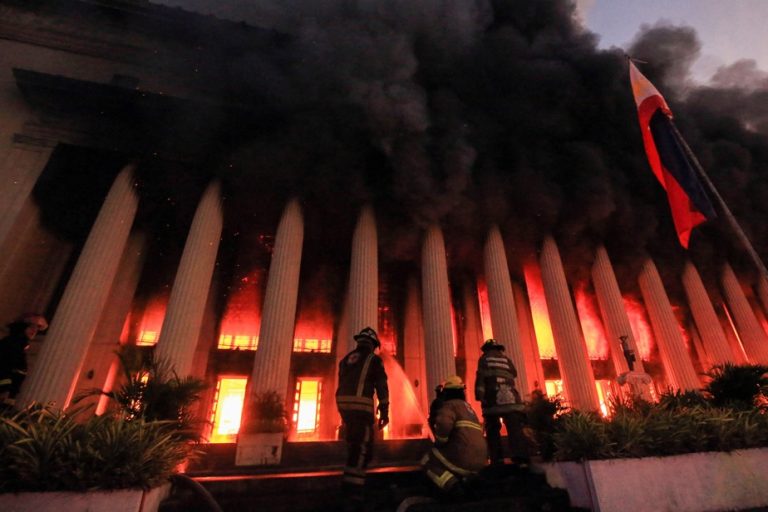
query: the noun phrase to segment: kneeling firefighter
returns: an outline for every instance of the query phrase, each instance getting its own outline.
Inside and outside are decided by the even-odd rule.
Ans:
[[[429,479],[443,492],[454,493],[460,490],[465,479],[476,474],[485,466],[487,458],[487,447],[483,435],[483,428],[470,404],[466,402],[465,386],[460,377],[452,376],[447,378],[443,385],[442,398],[443,402],[434,419],[433,429],[435,436],[435,444],[422,460],[422,464]]]

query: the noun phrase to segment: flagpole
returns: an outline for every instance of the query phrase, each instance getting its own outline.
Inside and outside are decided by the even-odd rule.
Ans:
[[[703,180],[716,200],[723,212],[727,221],[753,261],[757,269],[762,275],[764,279],[768,280],[768,270],[745,233],[727,205],[704,170],[699,161],[680,133],[671,117],[670,124],[677,140],[694,166],[701,179]]]

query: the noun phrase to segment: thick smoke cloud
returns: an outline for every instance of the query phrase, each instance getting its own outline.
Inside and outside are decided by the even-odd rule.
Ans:
[[[282,203],[285,196],[298,193],[313,212],[307,232],[320,231],[339,247],[337,258],[348,258],[348,240],[321,228],[337,221],[351,226],[362,203],[373,202],[382,225],[381,238],[384,259],[418,261],[419,229],[437,221],[444,226],[453,266],[475,266],[489,224],[499,223],[512,255],[522,255],[549,233],[556,235],[572,279],[587,277],[595,244],[605,243],[627,288],[633,289],[638,264],[650,253],[673,275],[688,255],[677,245],[664,193],[646,164],[630,87],[626,59],[621,50],[597,50],[597,38],[581,26],[568,0],[339,0],[331,1],[299,0],[250,3],[190,1],[185,6],[278,31],[275,45],[257,44],[221,65],[217,86],[234,98],[267,100],[279,119],[268,131],[246,135],[221,163],[232,190],[230,204],[247,210],[249,204]],[[668,99],[680,128],[761,252],[768,250],[768,233],[762,221],[768,208],[768,75],[746,60],[720,69],[707,86],[693,84],[688,73],[701,48],[692,28],[659,24],[643,28],[628,51]],[[725,257],[745,261],[721,219],[695,233],[689,254],[706,269],[715,269]]]

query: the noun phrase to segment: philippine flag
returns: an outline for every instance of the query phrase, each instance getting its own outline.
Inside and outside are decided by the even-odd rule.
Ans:
[[[639,120],[645,148],[649,163],[655,175],[666,191],[674,223],[681,245],[687,250],[692,229],[716,215],[689,159],[677,138],[672,125],[672,113],[661,94],[630,60],[630,80],[638,112]]]

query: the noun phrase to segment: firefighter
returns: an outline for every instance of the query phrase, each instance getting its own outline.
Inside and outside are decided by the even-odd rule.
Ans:
[[[364,498],[365,473],[372,456],[374,434],[373,430],[375,418],[374,405],[374,390],[378,401],[378,428],[383,429],[389,422],[389,399],[386,373],[381,359],[375,352],[381,345],[374,329],[367,327],[354,336],[358,346],[343,358],[339,365],[338,388],[336,392],[336,403],[343,422],[342,429],[344,438],[348,447],[347,461],[344,470],[342,489],[345,497],[346,510],[362,510]]]
[[[450,495],[459,495],[463,493],[466,479],[477,474],[485,465],[487,460],[487,450],[482,427],[471,405],[466,401],[465,386],[460,377],[451,375],[444,383],[441,397],[443,402],[434,419],[434,424],[430,425],[435,435],[434,445],[421,461],[427,476],[442,493]]]
[[[12,323],[8,325],[9,335],[0,340],[0,401],[7,405],[14,405],[16,396],[27,374],[27,361],[26,352],[32,339],[41,331],[47,330],[48,324],[42,315],[29,313],[24,315]]]
[[[504,353],[506,347],[489,338],[482,346],[482,355],[479,360],[476,377],[475,398],[481,402],[489,453],[492,465],[501,465],[504,461],[504,457],[501,439],[501,421],[503,420],[507,430],[510,453],[514,462],[524,466],[529,462],[528,446],[522,429],[525,417],[524,406],[514,380],[518,375],[513,363]]]

